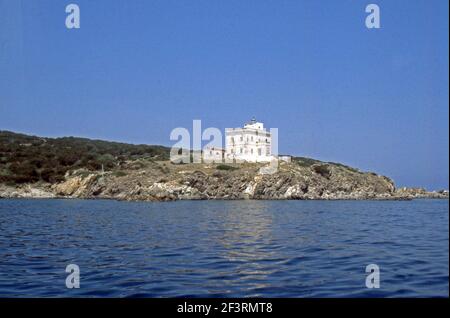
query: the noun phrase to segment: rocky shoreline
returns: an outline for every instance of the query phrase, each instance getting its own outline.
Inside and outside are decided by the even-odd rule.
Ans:
[[[91,199],[109,199],[133,201],[211,200],[391,200],[409,200],[419,198],[448,199],[448,191],[431,192],[418,188],[396,188],[393,181],[387,177],[368,172],[362,172],[353,168],[333,163],[318,163],[303,166],[301,162],[281,163],[276,174],[263,174],[261,169],[265,165],[248,163],[231,165],[209,164],[190,164],[174,165],[167,161],[138,160],[128,162],[118,170],[106,172],[92,171],[82,169],[66,173],[64,180],[54,184],[41,182],[29,184],[13,185],[0,184],[0,198],[68,198]]]

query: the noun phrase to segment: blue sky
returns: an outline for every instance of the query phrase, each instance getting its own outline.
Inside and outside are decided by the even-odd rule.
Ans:
[[[423,186],[432,189],[448,188],[449,170],[449,129],[448,0],[421,1],[295,0],[291,1],[275,0],[206,0],[174,1],[168,0],[116,1],[58,0],[0,0],[0,128],[43,136],[79,136],[136,143],[171,145],[170,132],[175,127],[192,127],[192,119],[201,119],[204,127],[238,127],[253,116],[279,131],[279,152],[344,163],[390,176],[398,185]],[[365,6],[373,1],[381,7],[381,30],[370,30],[365,27]],[[65,26],[65,6],[71,2],[79,4],[81,11],[81,30],[68,30]]]

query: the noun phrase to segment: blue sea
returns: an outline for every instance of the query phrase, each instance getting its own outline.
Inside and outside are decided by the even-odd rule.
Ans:
[[[160,203],[107,201],[103,200],[0,200],[0,297],[449,297],[449,200],[377,201],[183,201]],[[66,288],[66,266],[76,264],[80,271],[80,288]],[[366,288],[366,267],[374,263],[379,269],[379,288]]]

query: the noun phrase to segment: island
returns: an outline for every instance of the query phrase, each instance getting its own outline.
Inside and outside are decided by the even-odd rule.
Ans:
[[[280,160],[277,171],[272,174],[261,173],[261,169],[269,163],[246,162],[242,163],[200,163],[174,164],[169,160],[170,148],[162,146],[148,145],[138,145],[74,137],[48,138],[33,136],[6,131],[0,131],[0,198],[58,198],[109,199],[139,201],[208,200],[234,200],[245,199],[268,200],[407,200],[417,198],[449,198],[448,190],[443,190],[430,192],[420,188],[397,188],[391,178],[371,172],[364,172],[340,163],[326,162],[304,157],[293,157],[288,161]]]

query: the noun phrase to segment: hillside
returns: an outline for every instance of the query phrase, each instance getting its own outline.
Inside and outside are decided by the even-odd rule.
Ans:
[[[71,137],[57,138],[47,138],[32,136],[5,131],[0,131],[0,183],[12,184],[33,183],[40,181],[52,183],[63,181],[66,172],[78,169],[85,169],[91,171],[98,171],[102,169],[108,171],[115,169],[128,160],[136,160],[142,158],[158,160],[169,160],[169,148],[160,146],[136,145],[122,143]]]
[[[387,177],[371,172],[365,172],[339,163],[325,162],[305,157],[294,157],[290,163],[280,162],[277,173],[271,174],[262,173],[267,164],[248,163],[236,164],[172,164],[169,160],[169,148],[160,146],[135,145],[113,142],[70,137],[60,138],[43,138],[2,131],[0,135],[0,198],[22,197],[37,198],[94,198],[130,200],[158,201],[204,199],[383,199],[406,199],[418,197],[427,197],[440,198],[448,197],[448,192],[427,192],[422,189],[396,189],[393,181]]]

